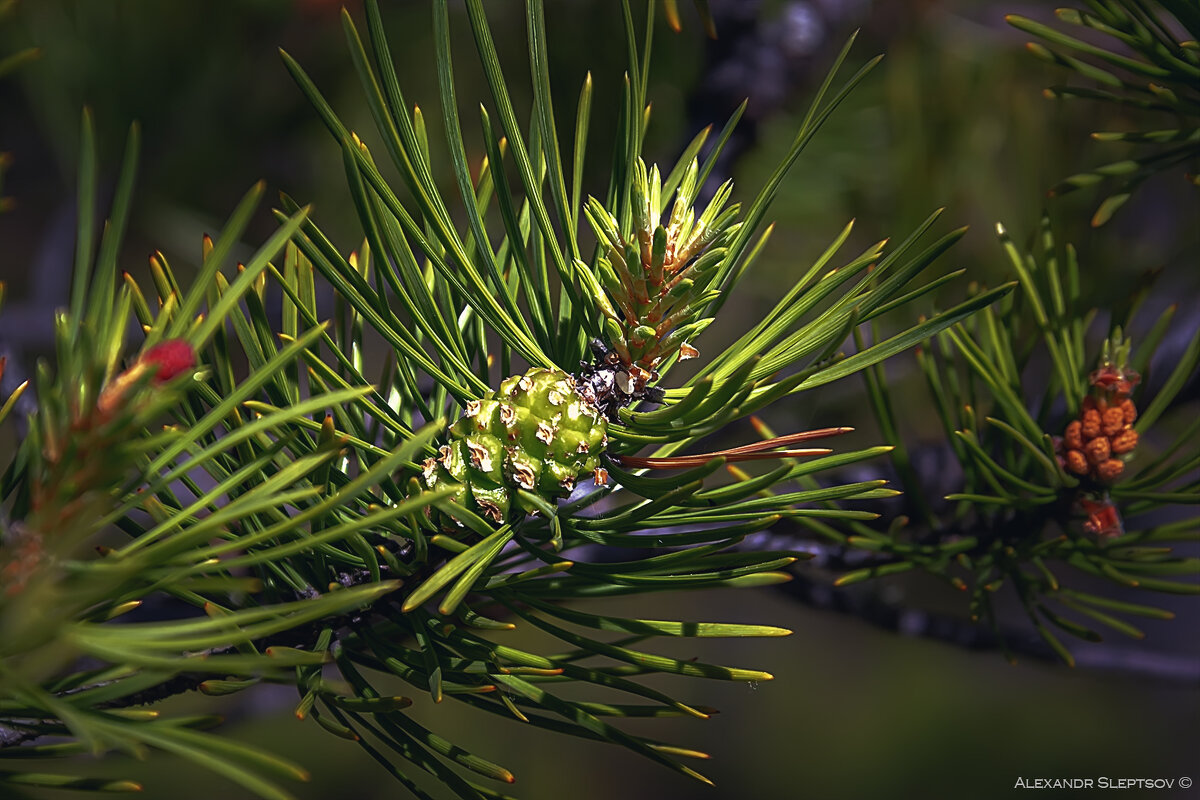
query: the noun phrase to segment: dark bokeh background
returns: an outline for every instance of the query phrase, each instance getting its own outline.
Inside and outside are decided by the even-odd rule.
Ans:
[[[796,634],[785,640],[674,644],[670,652],[770,670],[778,680],[758,687],[683,680],[659,681],[686,700],[723,709],[713,720],[640,723],[637,730],[715,754],[702,768],[719,785],[712,791],[617,749],[553,737],[454,708],[415,707],[441,733],[513,769],[525,798],[991,797],[1009,794],[1017,777],[1200,777],[1197,687],[1024,663],[1010,667],[997,652],[976,653],[881,632],[853,619],[810,611],[777,591],[678,594],[655,600],[655,616],[761,622],[791,627]],[[863,28],[852,62],[886,51],[886,60],[831,120],[790,174],[770,216],[778,222],[769,250],[701,345],[715,351],[777,300],[780,284],[820,253],[850,217],[859,220],[849,251],[886,236],[902,237],[936,207],[948,207],[939,231],[967,224],[972,230],[943,260],[943,269],[967,267],[969,279],[995,285],[1007,271],[991,229],[1001,219],[1021,240],[1046,208],[1044,189],[1069,174],[1122,156],[1121,146],[1087,142],[1088,131],[1133,126],[1114,109],[1047,102],[1040,89],[1070,77],[1031,58],[1002,16],[1009,11],[1049,19],[1050,5],[960,0],[823,0],[779,2],[712,0],[722,38],[707,43],[689,4],[680,0],[686,30],[674,36],[659,19],[647,159],[669,162],[699,126],[721,122],[745,95],[751,98],[745,121],[722,167],[748,194],[758,187],[790,144],[807,97],[852,29]],[[0,276],[8,285],[0,345],[11,357],[10,376],[28,370],[49,345],[53,309],[66,301],[80,108],[94,108],[102,163],[114,175],[129,121],[143,125],[143,162],[124,264],[137,274],[151,249],[162,249],[178,269],[198,261],[201,233],[213,230],[257,178],[314,206],[317,220],[348,251],[357,237],[337,149],[281,66],[275,47],[283,46],[303,64],[353,129],[370,130],[333,1],[277,0],[165,3],[148,0],[26,0],[0,30],[0,53],[35,43],[42,58],[0,84],[0,148],[15,155],[4,185],[17,207],[0,217]],[[1146,271],[1164,271],[1149,307],[1178,302],[1195,318],[1200,244],[1196,195],[1176,173],[1153,179],[1110,225],[1095,231],[1086,224],[1101,195],[1087,190],[1052,202],[1057,228],[1080,248],[1088,298],[1101,307],[1119,305]],[[569,120],[586,69],[596,86],[587,190],[600,193],[624,58],[619,9],[614,0],[557,0],[547,5],[558,112]],[[395,797],[402,791],[358,749],[290,716],[294,698],[283,688],[222,703],[230,734],[277,750],[312,768],[313,783],[297,788],[301,797]],[[406,96],[426,112],[436,152],[441,135],[426,3],[383,2]],[[151,798],[241,797],[231,786],[172,758],[156,756],[147,763],[90,764],[96,773],[137,775]],[[772,422],[789,429],[821,424],[865,423],[860,384],[849,380],[775,410]],[[519,2],[492,2],[488,6],[517,105],[528,93],[523,16]],[[455,15],[461,109],[467,126],[486,93],[461,12]],[[1182,600],[1179,620],[1151,628],[1145,648],[1196,654],[1197,617]],[[911,582],[888,587],[894,598],[940,606],[947,598]],[[906,420],[917,433],[934,431],[928,414],[913,410]],[[173,702],[191,708],[210,707],[210,701],[189,696]],[[265,210],[253,234],[261,239],[271,228]],[[909,364],[900,359],[891,372],[901,384]],[[959,284],[943,295],[947,303],[965,290]]]

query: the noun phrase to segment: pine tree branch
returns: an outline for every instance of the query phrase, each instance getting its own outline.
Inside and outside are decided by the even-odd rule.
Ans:
[[[203,682],[214,677],[211,673],[191,672],[182,672],[152,687],[97,704],[97,709],[121,709],[154,704],[175,696],[198,690]],[[364,612],[359,612],[352,616],[344,616],[331,622],[324,621],[303,625],[288,631],[258,640],[253,644],[261,650],[271,646],[282,646],[298,649],[309,649],[316,639],[321,628],[331,626],[337,628],[356,621]],[[42,736],[42,732],[14,727],[0,723],[0,749],[19,746]],[[105,687],[120,681],[110,680],[86,684],[58,693],[61,698]],[[236,654],[238,650],[235,646],[205,649],[192,655],[207,657]],[[343,581],[347,587],[368,583],[369,577],[365,569],[355,582]]]
[[[0,724],[0,749],[17,746],[35,739],[41,736],[40,732],[32,730],[28,730],[16,727],[12,727],[8,725]]]
[[[1006,650],[1014,655],[1026,656],[1036,661],[1061,665],[1061,659],[1041,638],[1031,631],[1010,627],[1001,628],[998,634],[985,626],[965,619],[930,612],[890,602],[879,592],[863,586],[837,587],[803,568],[793,571],[793,580],[779,587],[788,596],[812,608],[857,618],[877,628],[910,637],[923,638],[974,651]],[[1200,686],[1200,656],[1092,644],[1075,650],[1076,665],[1081,669],[1155,680],[1183,686]],[[801,549],[819,552],[818,558],[833,566],[846,563],[847,548],[806,542]],[[856,562],[854,568],[863,566]]]

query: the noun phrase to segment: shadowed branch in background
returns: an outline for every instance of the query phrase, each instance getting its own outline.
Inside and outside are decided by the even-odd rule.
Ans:
[[[877,628],[908,637],[927,639],[951,646],[974,651],[1005,651],[1019,660],[1026,658],[1049,664],[1063,664],[1060,654],[1035,632],[1016,626],[985,627],[964,617],[936,613],[889,599],[888,593],[869,584],[835,587],[830,580],[815,576],[812,570],[796,570],[792,581],[781,585],[778,590],[786,596],[814,609],[853,617]],[[1189,654],[1110,644],[1094,644],[1073,654],[1078,669],[1175,684],[1194,688],[1200,685],[1200,660]],[[797,540],[790,545],[814,553],[813,566],[842,572],[862,565],[845,559],[847,548]],[[786,545],[789,538],[786,533],[778,532],[777,546]]]

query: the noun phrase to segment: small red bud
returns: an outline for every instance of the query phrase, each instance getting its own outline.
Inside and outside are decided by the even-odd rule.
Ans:
[[[1081,496],[1078,501],[1078,507],[1087,517],[1083,527],[1088,532],[1101,537],[1115,537],[1123,534],[1124,530],[1121,517],[1116,507],[1107,498],[1097,502]]]
[[[164,341],[150,348],[140,357],[139,362],[147,365],[159,367],[154,377],[154,382],[158,384],[164,383],[179,375],[192,369],[196,364],[195,352],[190,344],[182,339]]]

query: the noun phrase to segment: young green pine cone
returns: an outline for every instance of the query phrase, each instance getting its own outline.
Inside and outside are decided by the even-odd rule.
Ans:
[[[564,372],[538,368],[504,380],[497,391],[481,399],[469,402],[464,415],[449,428],[449,443],[441,447],[438,456],[427,459],[422,466],[426,488],[456,486],[452,501],[494,523],[504,523],[515,509],[523,513],[530,510],[516,492],[520,488],[548,498],[569,495],[581,475],[598,470],[599,458],[607,444],[607,422],[602,414],[578,393],[574,379]],[[450,530],[462,525],[435,511],[435,520]]]
[[[664,183],[657,166],[648,169],[640,159],[635,162],[630,187],[632,218],[626,227],[596,198],[589,198],[583,209],[602,251],[593,266],[577,260],[576,272],[603,317],[603,335],[624,366],[630,394],[638,393],[658,378],[656,369],[663,360],[677,354],[681,360],[699,355],[691,341],[713,321],[704,315],[710,303],[722,295],[719,275],[742,223],[738,223],[739,204],[727,204],[732,192],[732,181],[723,183],[700,214],[694,206],[700,192],[703,176],[699,164],[694,158],[680,177],[670,209],[663,195]]]

